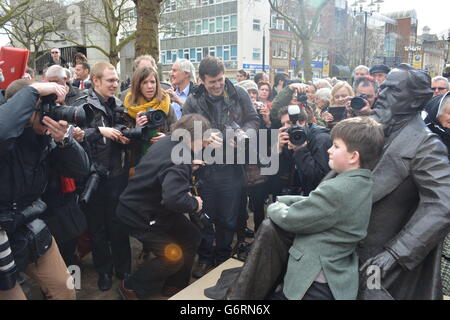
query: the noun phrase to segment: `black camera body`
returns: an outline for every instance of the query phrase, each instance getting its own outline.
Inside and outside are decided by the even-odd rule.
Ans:
[[[129,139],[134,140],[145,140],[148,135],[149,130],[150,132],[150,128],[146,126],[129,129],[124,125],[116,125],[115,128],[116,129],[122,132],[123,136],[124,136]]]
[[[286,131],[289,135],[290,142],[294,145],[297,146],[301,146],[308,140],[307,133],[304,127],[296,124],[288,128]]]
[[[85,104],[81,106],[65,106],[57,105],[56,102],[57,96],[54,94],[42,97],[41,98],[41,102],[39,106],[39,113],[42,121],[43,117],[47,116],[56,121],[63,120],[76,125],[80,127],[85,127],[94,120],[94,112],[89,104]]]
[[[146,126],[150,129],[156,129],[164,125],[165,122],[167,118],[167,116],[164,111],[160,110],[155,110],[150,108],[148,111],[141,115],[147,117],[148,123]]]
[[[96,191],[98,188],[100,181],[107,178],[109,174],[108,170],[102,165],[93,164],[91,167],[91,173],[85,185],[84,191],[81,195],[80,200],[79,199],[80,204],[85,205],[91,200],[92,196]]]
[[[369,97],[365,94],[361,94],[351,99],[350,105],[352,109],[358,111],[362,109],[366,106],[366,102],[368,98]]]

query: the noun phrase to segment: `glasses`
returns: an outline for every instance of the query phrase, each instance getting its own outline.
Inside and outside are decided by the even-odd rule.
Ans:
[[[434,91],[438,90],[439,91],[447,90],[447,88],[441,87],[436,87],[432,88],[434,87],[430,88]]]

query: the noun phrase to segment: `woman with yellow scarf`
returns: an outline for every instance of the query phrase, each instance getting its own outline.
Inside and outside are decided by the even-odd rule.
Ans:
[[[149,136],[147,141],[133,141],[130,150],[129,158],[131,167],[137,166],[136,165],[152,143],[154,143],[170,132],[170,125],[176,121],[176,118],[172,108],[169,95],[161,88],[159,78],[156,70],[151,67],[141,67],[134,72],[131,84],[131,89],[125,97],[124,101],[128,122],[128,128],[145,126],[148,122],[147,117],[141,115],[150,109],[157,110],[161,110],[166,114],[167,118],[164,126],[160,127],[156,136]]]

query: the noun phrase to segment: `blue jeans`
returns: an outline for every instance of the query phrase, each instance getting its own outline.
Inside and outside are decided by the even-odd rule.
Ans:
[[[202,240],[198,251],[199,257],[199,263],[218,265],[226,261],[231,256],[231,246],[237,227],[238,216],[240,211],[241,198],[243,179],[241,166],[224,165],[226,166],[214,166],[207,168],[209,171],[204,183],[201,194],[203,201],[203,210],[210,218],[209,223],[205,223],[205,227],[202,231]]]

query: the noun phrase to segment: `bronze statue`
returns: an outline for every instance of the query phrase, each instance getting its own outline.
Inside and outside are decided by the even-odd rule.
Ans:
[[[375,265],[381,268],[381,283],[383,290],[395,299],[443,299],[440,274],[440,256],[443,240],[450,228],[450,166],[445,146],[436,135],[429,131],[420,116],[420,112],[433,94],[430,77],[424,72],[403,64],[391,71],[381,86],[378,100],[374,108],[375,113],[373,117],[384,125],[386,140],[383,154],[373,172],[374,183],[372,212],[367,236],[358,246],[358,252],[363,272],[368,265]],[[264,299],[275,287],[286,267],[289,249],[292,244],[292,236],[286,234],[266,218],[257,233],[253,247],[242,270],[232,284],[226,295],[226,299]],[[332,171],[325,178],[332,178],[337,174]],[[367,291],[365,284],[361,283],[360,291]]]

